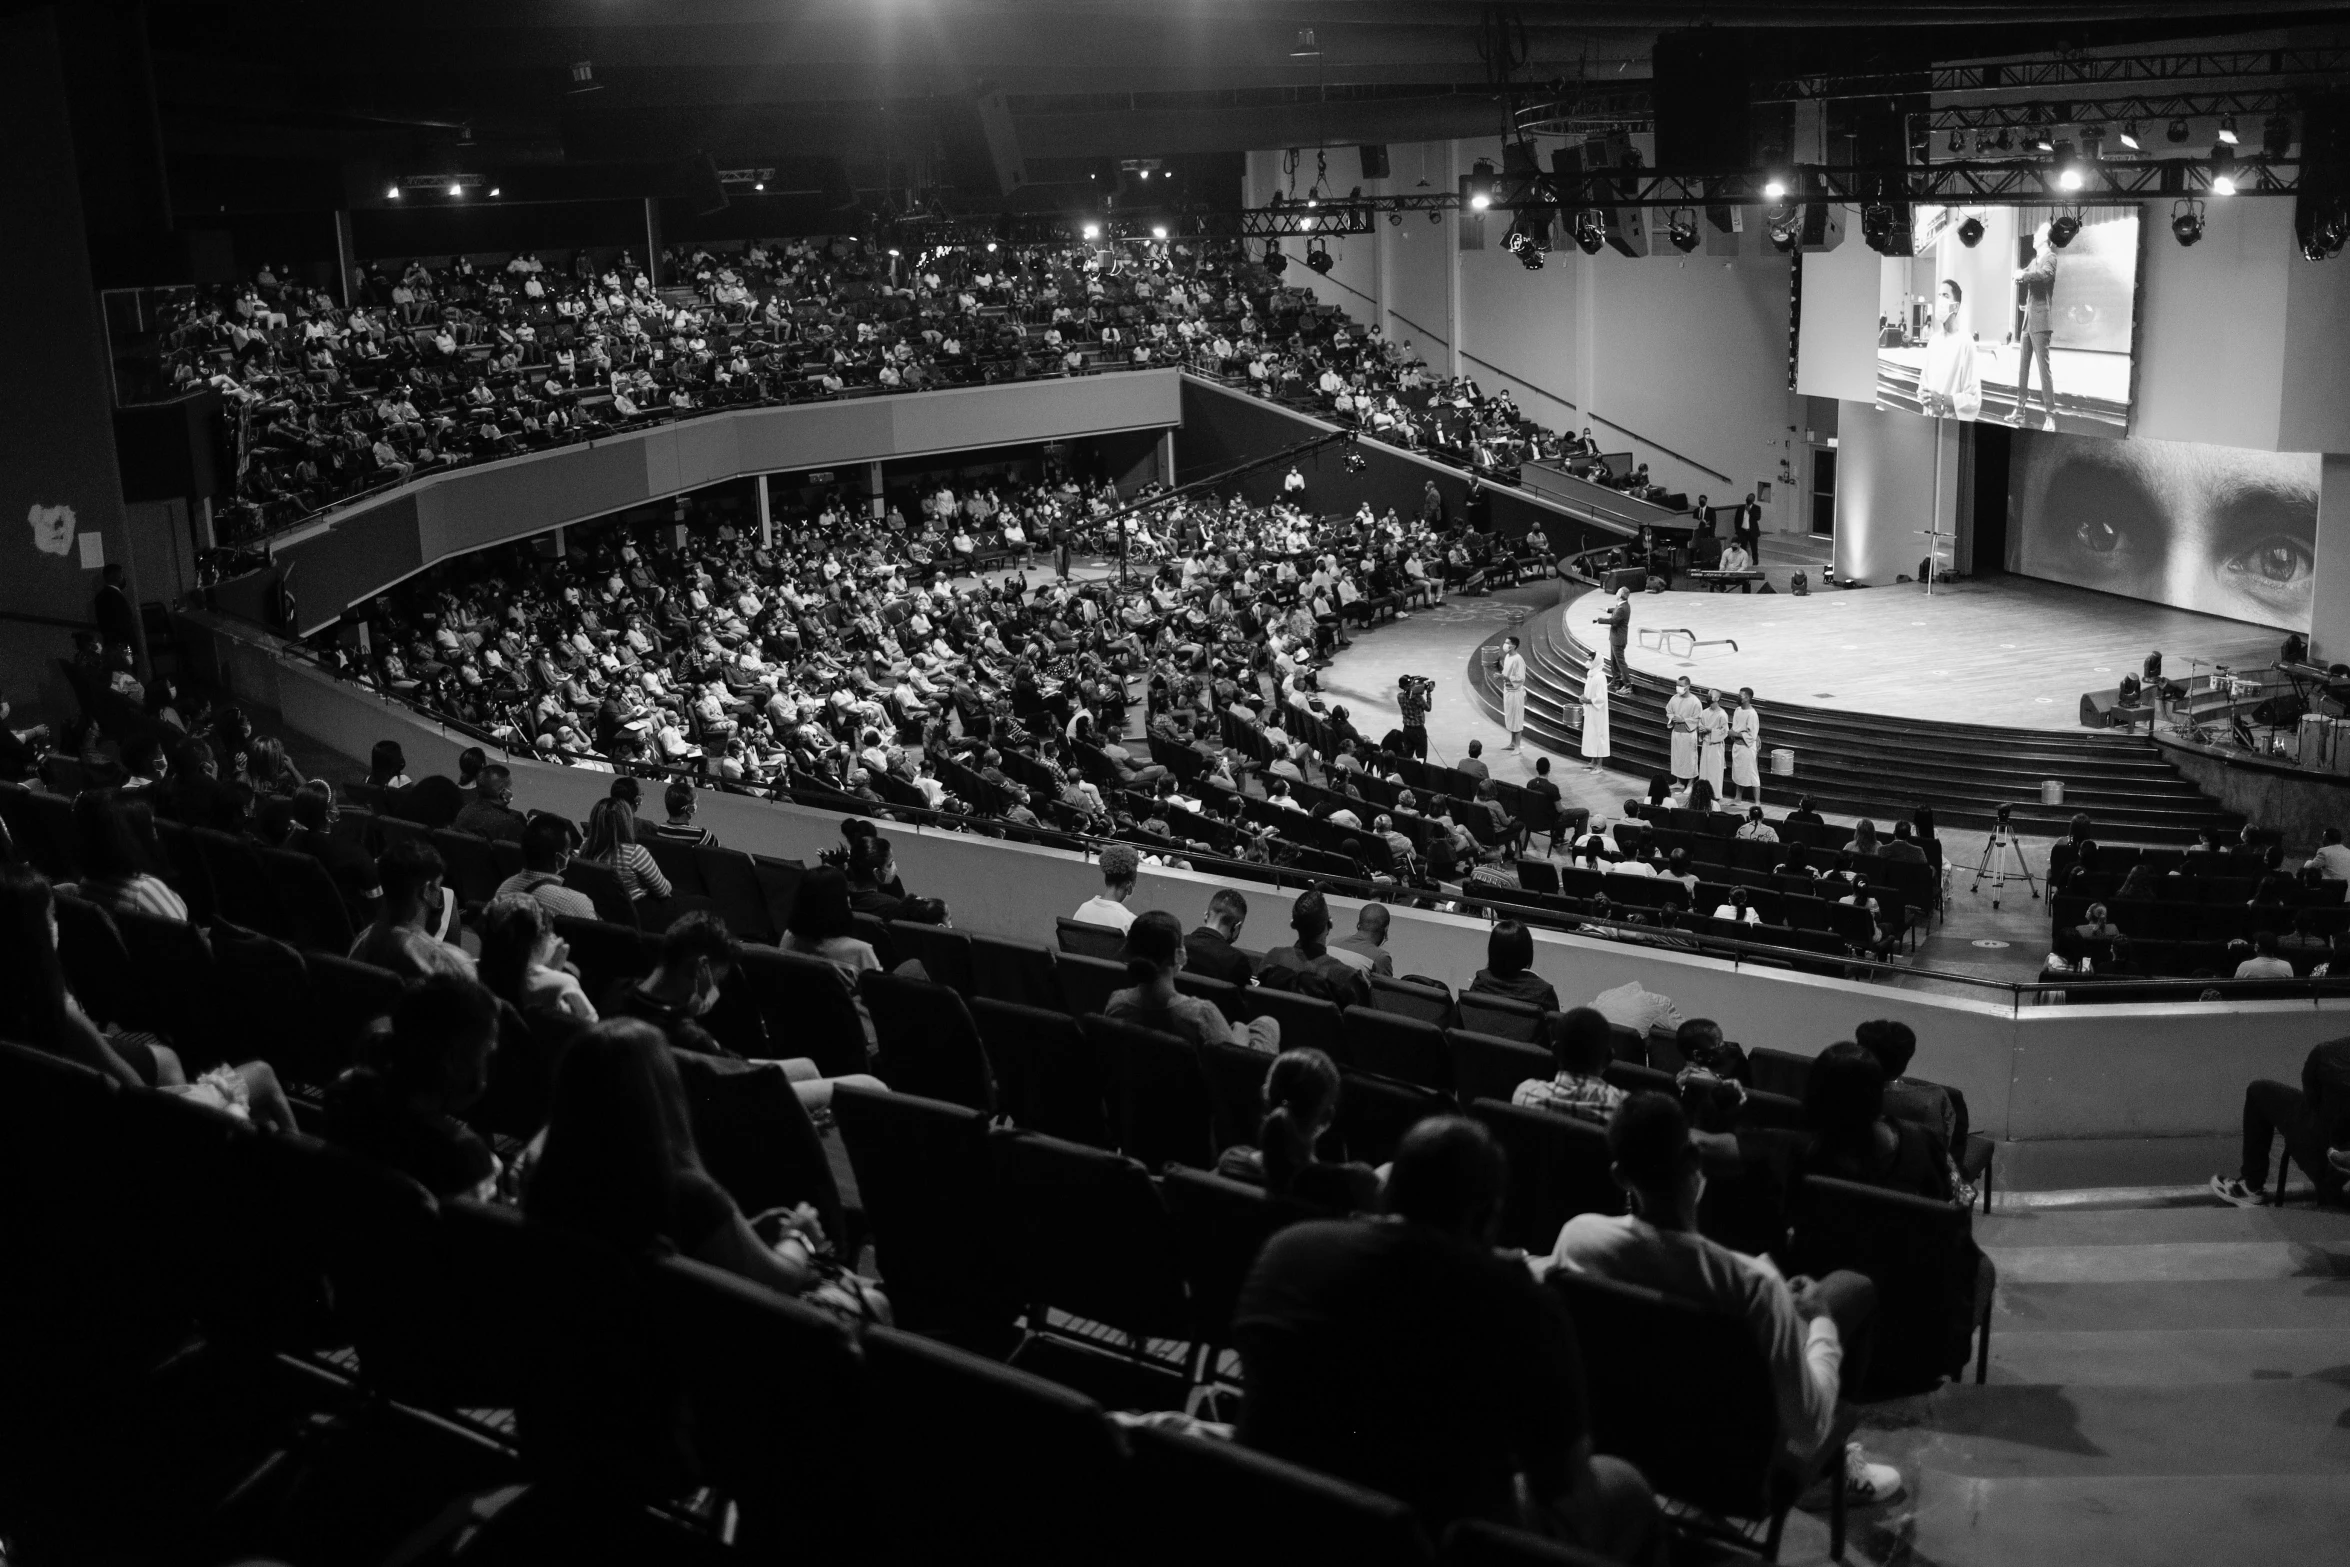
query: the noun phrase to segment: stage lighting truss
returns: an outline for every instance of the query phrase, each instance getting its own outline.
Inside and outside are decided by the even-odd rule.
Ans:
[[[2070,52],[2041,59],[1936,66],[1924,71],[1852,76],[1819,75],[1756,83],[1754,103],[1830,98],[1873,97],[1921,93],[1941,95],[2061,88],[2116,89],[2142,84],[2341,76],[2350,70],[2350,46],[2327,44],[2279,49],[2190,51],[2163,54],[2097,55]]]

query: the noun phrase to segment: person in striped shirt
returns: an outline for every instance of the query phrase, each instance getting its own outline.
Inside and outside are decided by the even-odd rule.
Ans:
[[[579,858],[612,867],[630,901],[667,900],[673,889],[648,851],[637,840],[637,821],[630,803],[615,797],[598,802],[589,813],[587,840]]]

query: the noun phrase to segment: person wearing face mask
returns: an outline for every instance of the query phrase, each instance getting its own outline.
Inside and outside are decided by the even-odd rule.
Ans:
[[[1917,384],[1922,414],[1971,420],[1980,417],[1982,392],[1974,341],[1962,328],[1964,289],[1956,279],[1944,279],[1939,286],[1934,331]],[[2045,354],[2046,333],[2039,338]]]

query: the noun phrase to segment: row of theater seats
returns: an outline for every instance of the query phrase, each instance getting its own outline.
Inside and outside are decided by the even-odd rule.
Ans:
[[[369,1462],[370,1432],[390,1423],[464,1453],[478,1505],[449,1511],[402,1543],[420,1553],[480,1520],[522,1560],[538,1547],[670,1560],[696,1545],[708,1559],[1197,1563],[1201,1561],[1433,1564],[1438,1554],[1402,1504],[1225,1442],[1119,1424],[1080,1391],[907,1331],[846,1321],[686,1260],[625,1255],[470,1201],[437,1202],[414,1184],[302,1134],[266,1133],[182,1099],[118,1084],[42,1053],[0,1041],[0,1238],[12,1260],[0,1299],[11,1340],[43,1351],[9,1374],[18,1419],[105,1386],[152,1385],[200,1356],[232,1382],[293,1365],[305,1391],[249,1453],[250,1483],[293,1489]],[[1593,1559],[1504,1530],[1471,1526],[1442,1542],[1446,1564],[1589,1564]],[[1054,1153],[1006,1162],[1049,1181]]]

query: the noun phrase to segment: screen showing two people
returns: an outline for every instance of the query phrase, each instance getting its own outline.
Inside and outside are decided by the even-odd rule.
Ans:
[[[1883,408],[1968,420],[2002,420],[2035,430],[2123,437],[2131,406],[2133,328],[2141,227],[2137,208],[1919,207],[1913,219],[1911,256],[1887,258],[1880,264],[1876,403]]]

